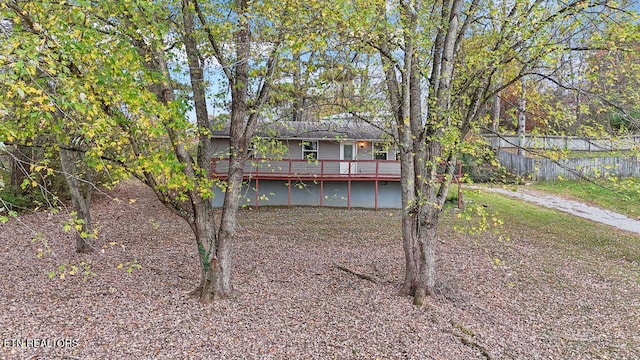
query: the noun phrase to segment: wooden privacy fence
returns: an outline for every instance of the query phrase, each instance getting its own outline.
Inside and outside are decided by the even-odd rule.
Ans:
[[[574,136],[527,136],[522,145],[517,135],[483,135],[485,139],[489,144],[492,149],[496,149],[515,148],[519,146],[528,149],[535,149],[581,151],[595,152],[600,151],[616,151],[633,150],[640,147],[640,135],[606,139]]]
[[[566,179],[579,179],[582,177],[602,177],[607,176],[628,177],[640,177],[640,167],[638,156],[617,157],[573,158],[554,160],[523,156],[504,150],[498,150],[498,158],[502,166],[512,173],[522,176],[529,176],[534,180],[555,180],[560,177]]]

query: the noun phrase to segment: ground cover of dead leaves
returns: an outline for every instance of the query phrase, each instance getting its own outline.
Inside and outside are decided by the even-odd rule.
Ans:
[[[551,242],[531,241],[526,229],[514,230],[509,241],[500,241],[496,235],[466,236],[450,230],[446,214],[438,249],[438,296],[422,307],[413,306],[410,299],[396,294],[404,272],[398,212],[310,208],[242,210],[235,251],[233,278],[237,296],[205,307],[187,295],[198,282],[197,252],[189,226],[166,210],[145,187],[130,181],[94,201],[93,214],[101,232],[97,251],[87,256],[73,253],[72,235],[62,231],[63,215],[32,213],[0,226],[0,359],[487,359],[640,359],[640,305],[639,264],[630,261],[560,255]],[[90,263],[92,275],[47,276],[56,266],[65,263]],[[38,258],[38,249],[43,247],[45,238],[54,253]],[[375,283],[339,269],[337,265],[371,277]],[[43,239],[31,242],[39,231]]]

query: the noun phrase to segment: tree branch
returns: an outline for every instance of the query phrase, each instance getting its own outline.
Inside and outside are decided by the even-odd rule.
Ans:
[[[377,285],[377,281],[373,276],[361,273],[360,273],[345,266],[337,264],[334,264],[334,267],[338,269],[361,278],[361,279],[369,281]]]

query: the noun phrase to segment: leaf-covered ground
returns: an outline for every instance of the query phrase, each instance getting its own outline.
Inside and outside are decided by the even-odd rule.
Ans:
[[[450,230],[456,217],[446,214],[438,247],[438,296],[422,307],[412,306],[411,299],[396,295],[403,269],[398,212],[309,208],[242,210],[235,252],[234,279],[237,296],[204,307],[186,294],[198,283],[196,249],[188,226],[165,209],[148,190],[136,183],[127,183],[95,201],[93,210],[100,229],[99,251],[90,255],[74,254],[71,235],[62,231],[63,216],[35,212],[0,226],[0,305],[0,358],[15,359],[375,359],[640,359],[640,266],[634,258],[609,256],[582,250],[579,243],[563,241],[561,228],[534,234],[525,226],[507,227],[502,238],[495,235],[467,236]],[[93,274],[85,280],[82,274],[59,276],[49,280],[48,275],[59,264],[90,262]],[[374,278],[374,283],[340,269],[337,265]],[[54,253],[36,256],[46,240]],[[607,228],[601,233],[623,236]]]

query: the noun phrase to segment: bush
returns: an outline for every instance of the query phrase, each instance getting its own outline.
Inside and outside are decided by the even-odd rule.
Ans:
[[[55,206],[58,200],[65,201],[70,199],[70,195],[64,177],[58,173],[50,174],[46,174],[46,169],[40,172],[36,172],[30,175],[32,180],[36,181],[35,186],[31,185],[30,181],[24,184],[11,184],[11,175],[7,167],[3,166],[2,171],[0,171],[0,182],[5,185],[0,190],[0,199],[2,200],[3,206],[8,208],[8,210],[21,211],[43,207],[48,207]]]

